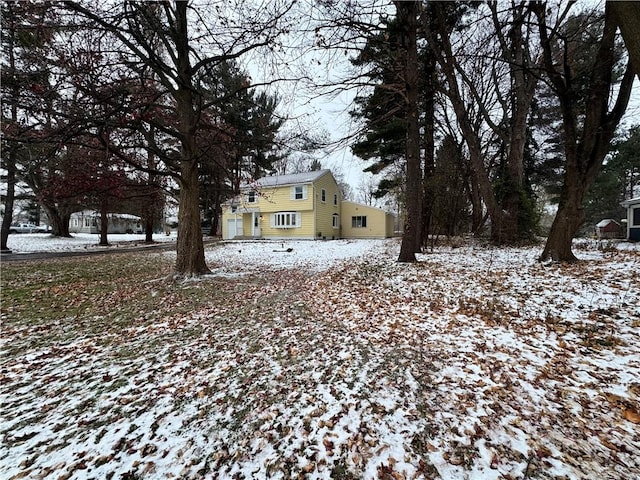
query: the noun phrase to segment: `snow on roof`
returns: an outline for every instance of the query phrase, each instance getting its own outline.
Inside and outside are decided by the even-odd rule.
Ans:
[[[631,205],[640,204],[640,197],[635,197],[637,198],[632,198],[621,202],[621,206],[626,207],[630,206]]]
[[[606,226],[610,224],[610,223],[614,223],[619,226],[620,224],[616,221],[612,219],[602,219],[596,226],[596,227],[601,228]]]
[[[307,183],[311,183],[328,173],[330,173],[330,169],[324,169],[322,170],[283,175],[279,175],[264,177],[259,179],[254,182],[243,185],[243,188],[252,186],[265,187],[282,186],[287,185]]]

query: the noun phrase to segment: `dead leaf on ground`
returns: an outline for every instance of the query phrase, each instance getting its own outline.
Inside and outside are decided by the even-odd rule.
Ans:
[[[635,424],[640,424],[640,413],[638,413],[635,409],[629,408],[623,408],[622,410],[622,414],[625,419]]]

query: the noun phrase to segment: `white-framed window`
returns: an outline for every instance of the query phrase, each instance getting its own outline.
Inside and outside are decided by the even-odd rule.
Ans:
[[[367,226],[367,217],[365,216],[352,216],[352,228],[366,228]]]
[[[301,225],[301,216],[300,212],[278,212],[271,215],[271,227],[274,228],[284,229],[295,228],[299,228]]]
[[[334,194],[333,198],[333,202],[334,206],[337,206],[338,204],[338,195],[336,194]]]
[[[89,217],[85,217],[84,221],[85,225],[85,227],[90,227],[91,225],[91,219]]]
[[[631,214],[632,212],[631,218],[632,222],[631,226],[635,227],[639,227],[640,225],[640,207],[633,207],[632,210]]]
[[[321,189],[321,201],[322,203],[326,203],[326,189],[322,188],[324,189]]]
[[[256,203],[257,201],[257,196],[256,192],[252,190],[247,193],[247,203]]]
[[[299,186],[295,186],[291,187],[291,200],[306,200],[308,197],[307,190],[307,186],[305,185],[297,185]]]
[[[340,225],[339,220],[339,215],[337,214],[333,214],[332,219],[332,225],[334,229],[339,229]]]

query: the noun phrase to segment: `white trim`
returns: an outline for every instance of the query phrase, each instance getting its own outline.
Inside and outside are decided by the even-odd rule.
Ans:
[[[301,212],[282,211],[284,212],[275,212],[270,215],[270,224],[271,228],[280,229],[284,229],[301,228]]]

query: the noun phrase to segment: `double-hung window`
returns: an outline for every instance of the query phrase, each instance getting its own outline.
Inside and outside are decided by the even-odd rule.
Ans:
[[[292,186],[291,189],[291,200],[305,200],[308,198],[307,195],[307,186],[305,185],[299,185],[297,186]]]
[[[367,226],[367,217],[365,216],[352,216],[352,228],[366,228]]]
[[[300,212],[278,212],[271,215],[271,227],[281,229],[300,228]]]
[[[321,189],[321,202],[324,203],[326,202],[326,191],[323,187],[323,189]]]
[[[247,203],[256,203],[257,201],[257,196],[255,191],[249,191],[247,194]]]
[[[337,214],[333,214],[332,219],[332,227],[335,229],[339,229],[340,225],[339,220],[339,215]]]

